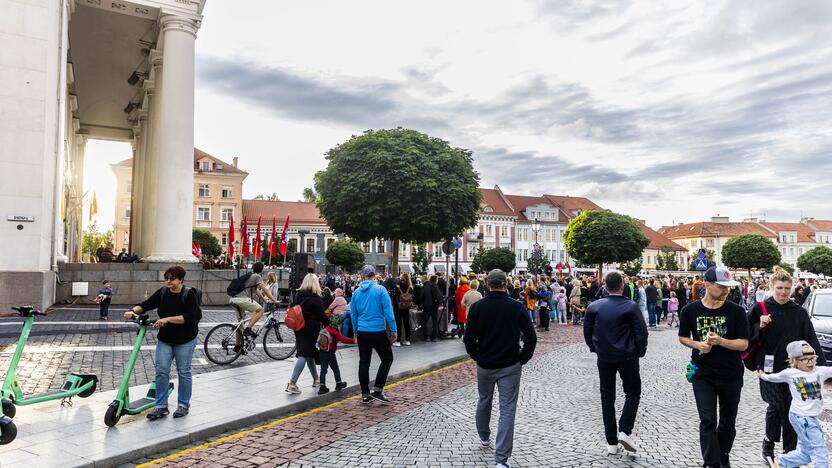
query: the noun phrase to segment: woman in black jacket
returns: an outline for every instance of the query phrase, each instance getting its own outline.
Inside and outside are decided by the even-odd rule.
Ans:
[[[421,297],[421,303],[423,310],[423,326],[425,330],[425,340],[428,341],[427,330],[427,326],[429,319],[431,322],[430,342],[434,342],[437,340],[439,328],[439,307],[443,301],[443,296],[438,287],[436,275],[430,275],[428,281],[423,285]]]
[[[825,359],[807,311],[789,298],[793,281],[791,275],[780,267],[775,266],[774,271],[769,280],[772,296],[763,302],[767,315],[763,316],[763,303],[757,303],[749,313],[750,341],[762,340],[763,346],[757,354],[757,369],[764,370],[765,355],[773,355],[773,372],[780,372],[787,367],[787,359],[786,346],[791,342],[805,339],[817,352],[818,365],[826,365]],[[774,460],[774,444],[780,441],[781,431],[783,442],[783,454],[796,449],[797,437],[788,417],[792,398],[787,383],[773,383],[760,380],[760,390],[762,398],[768,405],[766,416],[766,434],[763,440],[762,456]]]
[[[304,328],[294,332],[297,346],[297,360],[294,367],[291,378],[285,390],[289,394],[298,394],[302,393],[297,385],[297,381],[302,371],[304,366],[308,367],[313,378],[313,387],[319,386],[319,379],[317,367],[318,351],[316,344],[321,327],[331,324],[324,312],[324,306],[320,295],[321,291],[318,278],[314,273],[307,274],[295,296],[294,304],[301,306],[304,320]]]

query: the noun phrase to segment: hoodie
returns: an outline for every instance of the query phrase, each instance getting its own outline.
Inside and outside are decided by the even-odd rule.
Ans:
[[[771,318],[771,322],[764,328],[763,341],[763,349],[757,353],[758,369],[763,369],[765,355],[774,355],[774,373],[779,372],[788,367],[788,357],[786,351],[786,347],[791,341],[806,340],[816,351],[821,349],[817,336],[807,311],[795,302],[790,300],[783,304],[778,303],[771,297],[765,300],[766,309]],[[751,342],[759,339],[761,334],[760,319],[762,308],[758,302],[752,309],[748,316]],[[818,366],[826,365],[824,353],[818,352]]]
[[[390,296],[385,288],[372,280],[363,280],[353,294],[350,304],[350,314],[352,323],[356,332],[385,332],[388,326],[391,332],[397,332]]]

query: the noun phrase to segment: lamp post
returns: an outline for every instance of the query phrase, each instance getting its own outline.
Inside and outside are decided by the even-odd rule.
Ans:
[[[538,236],[541,229],[541,224],[537,218],[535,218],[531,225],[532,230],[534,234],[533,258],[538,261],[536,264],[535,271],[531,272],[534,274],[539,274],[537,267],[539,264],[541,249]]]

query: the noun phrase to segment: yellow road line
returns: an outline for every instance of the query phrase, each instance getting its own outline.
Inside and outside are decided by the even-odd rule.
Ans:
[[[143,468],[158,464],[188,455],[203,449],[259,432],[289,421],[322,411],[340,406],[348,402],[357,400],[361,395],[355,395],[350,397],[319,407],[300,413],[282,418],[260,426],[235,433],[174,453],[170,455],[139,464],[136,468]],[[462,365],[471,362],[470,358],[466,360],[431,371],[409,377],[386,386],[385,388],[392,388],[406,383],[415,380],[430,376]]]

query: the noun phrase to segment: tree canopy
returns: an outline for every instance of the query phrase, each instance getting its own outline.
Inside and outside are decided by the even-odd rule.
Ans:
[[[303,191],[303,200],[306,202],[316,202],[318,197],[317,194],[313,188],[305,188]]]
[[[472,159],[470,150],[451,147],[447,142],[413,130],[399,129],[368,131],[359,136],[355,136],[327,152],[328,167],[315,175],[315,189],[320,213],[334,231],[363,242],[378,238],[393,240],[393,251],[398,253],[400,240],[419,244],[451,238],[477,224],[481,195],[478,186],[479,178],[472,165]],[[394,254],[392,268],[396,271],[399,257]]]
[[[757,234],[748,234],[733,237],[726,242],[722,249],[722,260],[727,267],[738,269],[746,269],[751,276],[751,269],[770,269],[781,261],[781,255],[779,250],[775,244],[769,239],[764,236]]]
[[[663,270],[674,271],[679,270],[679,266],[677,261],[675,252],[666,246],[661,248],[658,255],[657,254],[656,265],[658,270]]]
[[[85,255],[94,255],[99,247],[109,245],[114,242],[113,230],[109,230],[104,233],[99,232],[97,226],[96,222],[91,222],[83,232],[82,239],[82,250]]]
[[[548,256],[541,252],[539,258],[532,253],[527,260],[527,268],[530,273],[535,274],[542,274],[547,270],[551,270],[551,264]]]
[[[268,195],[264,196],[263,194],[259,194],[252,199],[257,200],[279,201],[279,198],[275,192],[274,192],[270,195]]]
[[[832,276],[832,249],[822,246],[818,246],[807,251],[798,258],[797,263],[797,267],[801,270],[824,276]]]
[[[637,258],[637,259],[621,263],[620,266],[621,270],[628,276],[637,276],[642,268],[642,262],[641,258]]]
[[[365,258],[363,249],[355,242],[348,239],[334,241],[325,252],[326,260],[330,263],[339,266],[344,272],[351,272],[363,264]]]
[[[476,254],[471,265],[471,270],[477,273],[486,273],[494,269],[499,269],[509,274],[516,266],[516,255],[511,249],[500,247],[494,248],[484,248],[479,250]]]
[[[193,229],[192,236],[192,242],[199,242],[202,250],[203,255],[207,255],[213,257],[219,256],[222,252],[218,239],[209,231],[204,229]]]
[[[649,244],[649,240],[641,231],[636,221],[627,216],[607,211],[601,211],[589,210],[582,213],[570,221],[564,234],[564,245],[570,256],[585,264],[598,265],[599,274],[603,274],[602,269],[604,263],[622,263],[640,258],[644,250]]]

